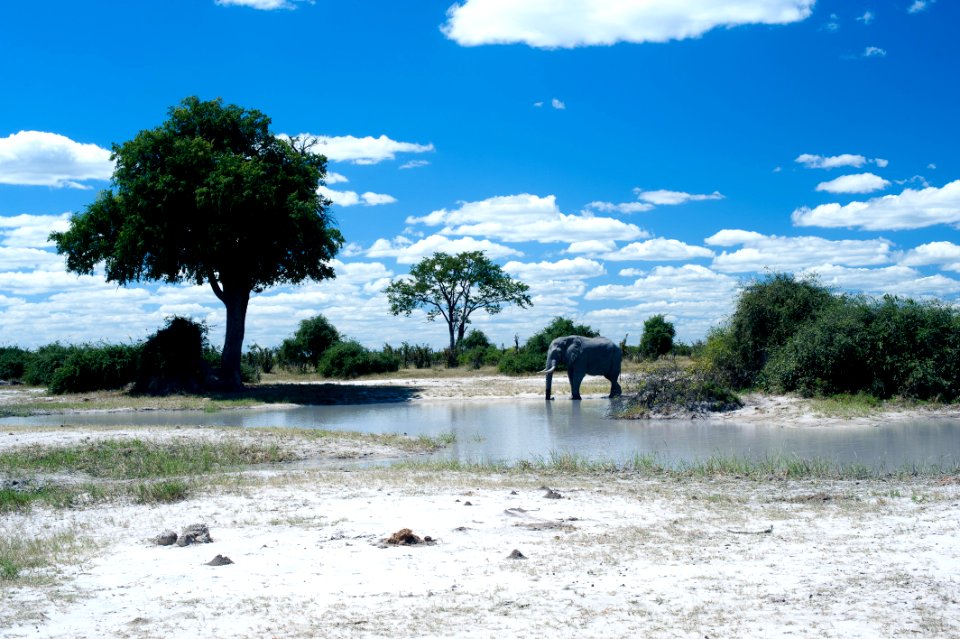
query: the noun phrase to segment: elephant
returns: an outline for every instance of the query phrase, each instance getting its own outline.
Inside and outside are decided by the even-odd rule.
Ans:
[[[552,375],[558,364],[566,364],[573,400],[580,400],[580,385],[585,375],[602,375],[611,382],[610,398],[617,397],[623,393],[618,381],[621,371],[621,363],[622,355],[620,347],[607,338],[571,335],[554,339],[548,349],[545,369],[539,372],[546,374],[546,399],[551,400]]]

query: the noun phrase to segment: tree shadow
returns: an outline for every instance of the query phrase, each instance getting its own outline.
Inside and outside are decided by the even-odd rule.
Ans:
[[[407,402],[418,397],[423,390],[418,387],[404,386],[320,383],[278,383],[274,384],[251,385],[235,391],[220,391],[204,393],[209,398],[219,400],[241,400],[248,399],[267,404],[336,405]]]

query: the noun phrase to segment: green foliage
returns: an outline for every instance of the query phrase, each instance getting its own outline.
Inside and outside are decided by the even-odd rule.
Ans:
[[[899,396],[916,399],[937,399],[951,401],[960,398],[960,311],[935,302],[923,303],[887,296],[880,300],[861,298],[839,298],[839,303],[823,313],[816,320],[801,327],[771,359],[763,370],[763,378],[772,390],[795,391],[807,396],[866,392],[881,398]]]
[[[501,357],[497,368],[504,374],[516,375],[539,371],[544,368],[547,352],[550,344],[555,338],[571,335],[578,335],[590,337],[598,336],[599,332],[586,325],[575,324],[571,319],[557,316],[548,325],[530,337],[519,351],[509,350]]]
[[[644,328],[640,343],[640,355],[649,359],[656,359],[670,352],[673,346],[673,339],[676,333],[674,325],[666,320],[663,314],[658,314],[647,319],[644,323]]]
[[[268,374],[273,371],[277,363],[277,350],[269,347],[262,347],[254,343],[244,355],[244,365],[255,371],[259,377],[260,373]]]
[[[313,318],[302,320],[295,334],[282,342],[278,352],[280,362],[284,367],[304,372],[311,369],[316,369],[324,352],[333,345],[341,341],[341,336],[335,327],[322,315],[318,315]]]
[[[208,329],[204,322],[196,322],[184,317],[175,316],[167,319],[165,327],[159,330],[147,340],[142,349],[135,388],[137,392],[154,393],[165,393],[187,391],[195,392],[205,387],[209,359],[216,359],[216,354],[209,346],[206,339]]]
[[[0,380],[9,381],[21,380],[25,373],[29,361],[31,357],[31,353],[24,349],[17,347],[0,347]]]
[[[119,389],[133,382],[137,374],[140,355],[140,347],[127,345],[105,345],[99,347],[87,345],[73,348],[61,364],[53,371],[47,389],[52,393],[57,394],[87,392],[98,390]]]
[[[448,364],[452,367],[457,365],[457,346],[464,338],[471,314],[481,309],[490,314],[499,314],[505,305],[512,304],[525,308],[533,305],[526,284],[514,280],[480,251],[473,251],[450,255],[440,252],[422,260],[410,269],[409,277],[395,280],[385,288],[392,314],[409,316],[415,309],[424,309],[430,322],[441,316],[447,322],[449,338]]]
[[[25,383],[34,386],[49,386],[57,369],[62,366],[67,357],[78,347],[62,345],[58,342],[39,347],[27,361],[23,378]]]
[[[655,415],[688,414],[693,415],[731,410],[742,407],[742,402],[732,390],[722,384],[709,370],[699,369],[687,370],[674,366],[659,365],[639,379],[635,387],[625,389],[623,400],[614,407],[614,416],[620,418],[645,418]]]
[[[494,346],[485,333],[478,329],[471,329],[466,335],[460,344],[461,349],[465,351],[476,349],[485,349],[489,347]]]
[[[133,491],[136,499],[138,503],[147,504],[174,503],[186,500],[189,497],[190,491],[188,484],[182,480],[178,479],[173,479],[154,482],[145,482],[136,485]]]
[[[801,326],[811,321],[825,309],[837,303],[837,299],[825,288],[810,278],[798,280],[789,274],[776,273],[747,285],[740,293],[734,313],[727,324],[709,335],[705,354],[719,373],[725,377],[732,386],[742,388],[755,385],[759,380],[760,373],[775,350],[784,345]]]
[[[89,275],[103,261],[107,280],[121,285],[146,280],[208,284],[227,309],[227,326],[222,358],[227,381],[238,385],[245,317],[250,294],[274,285],[330,278],[335,275],[329,263],[344,241],[325,210],[328,203],[316,191],[326,171],[326,157],[311,152],[306,143],[281,139],[269,131],[270,118],[258,111],[190,97],[168,111],[169,118],[157,128],[141,131],[133,140],[113,147],[113,190],[103,191],[83,213],[73,216],[69,230],[50,234],[70,271]]]
[[[363,375],[387,372],[393,372],[399,369],[399,359],[386,354],[370,351],[357,342],[351,340],[338,342],[325,351],[318,365],[318,372],[325,377],[336,378],[353,378]]]

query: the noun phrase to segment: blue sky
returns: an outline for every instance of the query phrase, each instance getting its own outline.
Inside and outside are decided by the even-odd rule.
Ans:
[[[771,270],[818,274],[823,283],[840,290],[957,300],[960,295],[960,163],[958,6],[951,0],[565,0],[420,0],[412,1],[182,0],[80,3],[52,0],[42,3],[4,3],[0,10],[0,77],[5,78],[0,111],[0,343],[35,347],[48,342],[125,341],[144,338],[173,313],[207,320],[218,342],[225,322],[222,306],[207,287],[144,285],[120,288],[95,276],[70,275],[45,239],[110,185],[109,148],[163,122],[168,109],[190,94],[265,111],[276,133],[314,135],[330,161],[325,193],[348,244],[336,261],[336,280],[267,290],[250,303],[246,344],[276,345],[302,320],[322,312],[344,333],[370,346],[407,341],[441,346],[447,333],[442,325],[389,316],[382,288],[432,251],[481,250],[531,287],[534,308],[475,318],[474,324],[500,344],[523,340],[559,314],[587,323],[614,339],[639,340],[644,319],[663,312],[687,342],[702,337],[730,313],[739,284]]]

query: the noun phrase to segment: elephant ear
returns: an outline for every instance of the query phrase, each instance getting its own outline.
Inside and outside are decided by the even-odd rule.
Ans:
[[[566,352],[567,363],[572,364],[578,358],[582,351],[583,344],[581,338],[576,338],[572,340]]]

